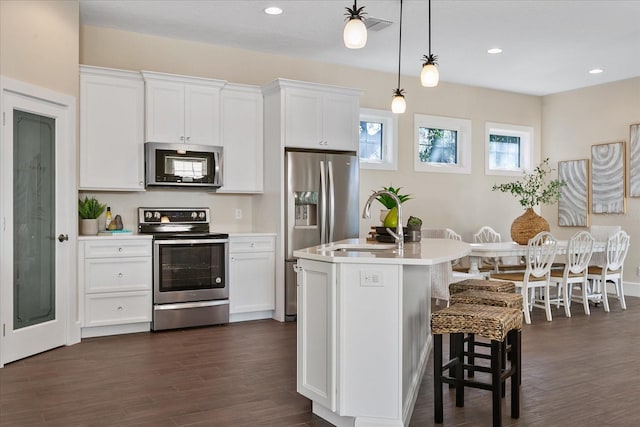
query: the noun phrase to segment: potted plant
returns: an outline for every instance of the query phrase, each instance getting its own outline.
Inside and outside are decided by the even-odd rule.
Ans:
[[[106,207],[106,204],[102,204],[94,197],[85,196],[84,200],[78,198],[78,212],[81,220],[80,223],[80,234],[85,235],[98,235],[98,223],[97,219],[104,211]]]
[[[389,227],[392,228],[397,226],[397,213],[396,202],[389,194],[381,194],[376,198],[386,209],[380,211],[380,219],[385,227]],[[390,186],[388,187],[383,187],[383,190],[386,190],[396,195],[401,203],[411,199],[409,194],[400,194],[401,187],[394,188]]]
[[[422,221],[419,217],[410,216],[407,222],[407,226],[409,237],[409,241],[416,242],[421,241],[421,233]]]
[[[565,183],[564,181],[557,179],[546,182],[546,176],[553,170],[549,165],[549,158],[545,158],[531,173],[525,173],[523,179],[516,181],[493,186],[491,190],[511,193],[518,198],[519,202],[526,210],[524,214],[514,220],[511,227],[511,234],[512,240],[519,244],[527,244],[529,239],[542,231],[551,231],[548,222],[543,218],[534,212],[533,207],[540,205],[549,205],[557,202],[560,197],[560,189]]]

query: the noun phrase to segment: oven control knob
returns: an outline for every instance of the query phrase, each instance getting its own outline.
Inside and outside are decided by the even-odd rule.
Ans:
[[[223,280],[219,277],[218,276],[215,280],[216,284],[220,284],[222,281]]]
[[[191,218],[195,220],[197,217],[197,211],[196,213],[195,211],[191,213]]]
[[[200,212],[198,215],[201,220],[204,220],[205,216],[205,212]]]
[[[161,216],[160,212],[157,211],[153,213],[153,215],[154,219],[158,220],[162,217]]]
[[[147,212],[146,210],[144,215],[147,220],[151,219],[153,215],[152,212],[148,211]]]

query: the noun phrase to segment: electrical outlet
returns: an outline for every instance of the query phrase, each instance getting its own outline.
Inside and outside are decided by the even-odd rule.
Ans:
[[[236,208],[235,211],[235,218],[238,219],[242,219],[242,209],[238,208]]]
[[[384,286],[382,277],[382,273],[379,271],[361,271],[361,281],[360,285],[366,287],[380,287]]]

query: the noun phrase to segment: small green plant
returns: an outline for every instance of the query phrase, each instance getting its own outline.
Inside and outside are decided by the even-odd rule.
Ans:
[[[97,219],[104,211],[106,207],[106,204],[101,204],[95,197],[91,197],[85,196],[84,200],[78,198],[78,212],[81,219]]]
[[[567,183],[558,179],[545,183],[545,177],[553,170],[549,165],[549,158],[545,158],[530,174],[525,173],[523,179],[513,182],[492,186],[493,191],[509,192],[518,198],[521,205],[526,208],[530,208],[542,204],[548,205],[557,202],[560,197],[560,188]]]
[[[389,209],[396,207],[396,202],[392,197],[387,194],[381,194],[375,199],[378,201],[386,208]],[[391,186],[387,187],[383,187],[383,189],[395,194],[399,199],[401,203],[406,202],[404,201],[410,200],[410,195],[406,195],[398,194],[402,187],[395,188]]]
[[[420,229],[423,223],[421,219],[417,217],[411,216],[410,216],[407,222],[407,227],[411,229]]]

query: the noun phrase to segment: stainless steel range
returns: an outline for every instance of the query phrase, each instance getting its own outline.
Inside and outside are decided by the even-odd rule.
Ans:
[[[228,234],[210,232],[210,212],[208,208],[141,208],[139,210],[139,233],[153,235],[153,315],[152,330],[160,330],[229,323],[229,310],[227,274],[228,270]]]

